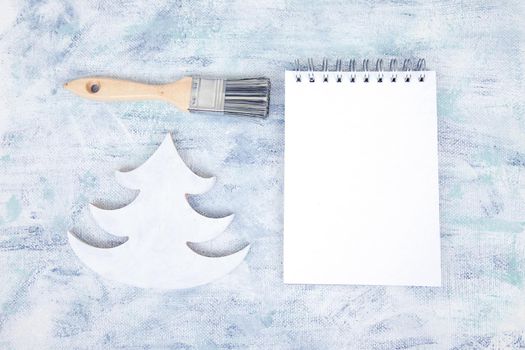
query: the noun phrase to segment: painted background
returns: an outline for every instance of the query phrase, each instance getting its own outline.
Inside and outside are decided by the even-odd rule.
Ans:
[[[330,1],[190,1],[94,0],[86,1],[2,1],[0,39],[0,349],[141,348],[206,349],[436,349],[525,348],[525,199],[524,8],[519,1]],[[443,288],[340,286],[295,286],[282,284],[283,91],[283,72],[297,58],[330,58],[425,57],[429,68],[437,70],[443,273]],[[86,205],[92,202],[112,209],[129,203],[137,193],[117,186],[112,171],[140,165],[162,141],[165,132],[172,132],[184,159],[199,174],[217,176],[218,182],[211,192],[191,198],[192,206],[206,215],[236,214],[235,220],[220,239],[198,248],[211,254],[225,252],[251,242],[253,247],[246,261],[235,272],[213,284],[191,290],[162,292],[132,288],[102,279],[83,266],[67,245],[66,232],[70,227],[94,244],[110,246],[119,243],[98,228],[89,216]],[[183,114],[160,102],[102,104],[77,98],[62,88],[64,82],[82,76],[99,74],[152,82],[166,82],[194,73],[214,75],[269,76],[273,83],[271,113],[267,120]]]

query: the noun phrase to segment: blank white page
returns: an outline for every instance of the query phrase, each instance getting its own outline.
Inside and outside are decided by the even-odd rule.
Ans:
[[[422,72],[413,72],[411,82],[405,82],[400,71],[397,82],[391,82],[386,71],[384,82],[377,82],[377,73],[371,72],[369,82],[364,82],[364,73],[356,72],[356,81],[351,83],[349,73],[344,73],[342,82],[336,82],[337,73],[329,73],[328,82],[323,82],[323,72],[315,72],[315,82],[310,83],[306,72],[302,72],[301,83],[296,81],[296,72],[287,70],[285,80],[285,153],[284,223],[284,283],[437,286],[441,285],[437,140],[436,87],[435,72],[426,71],[423,83],[417,79]]]

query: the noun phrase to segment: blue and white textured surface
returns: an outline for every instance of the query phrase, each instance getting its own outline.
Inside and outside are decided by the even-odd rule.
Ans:
[[[523,6],[519,1],[335,1],[327,2],[283,0],[265,1],[150,1],[140,0],[40,1],[3,1],[0,19],[0,77],[2,82],[0,113],[0,349],[111,348],[236,349],[466,349],[525,348],[525,94]],[[283,88],[283,72],[295,58],[318,57],[426,57],[428,67],[438,71],[438,96],[443,276],[443,288],[282,285]],[[213,254],[236,249],[248,241],[253,245],[244,265],[216,283],[194,289],[164,292],[134,288],[104,280],[82,265],[67,244],[66,233],[71,226],[88,241],[101,245],[118,244],[91,221],[86,208],[89,201],[111,208],[128,204],[137,194],[116,185],[113,170],[138,166],[156,149],[166,132],[172,131],[183,158],[200,175],[216,175],[219,181],[209,193],[190,198],[194,208],[207,215],[237,214],[223,238],[197,249]],[[267,120],[201,115],[184,115],[168,105],[157,102],[103,104],[80,99],[61,88],[65,81],[94,74],[165,83],[195,73],[212,75],[247,76],[267,75],[273,82],[271,113]]]

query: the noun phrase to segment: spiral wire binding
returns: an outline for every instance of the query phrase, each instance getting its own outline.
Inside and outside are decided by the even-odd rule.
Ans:
[[[338,72],[337,75],[337,80],[335,80],[339,83],[342,82],[342,73],[341,75],[342,69],[342,61],[341,59],[337,59],[336,62],[336,66],[335,70]]]
[[[296,59],[295,62],[295,71],[297,72],[296,75],[296,82],[301,82],[301,76],[300,72],[301,70],[300,63],[299,59]]]
[[[418,71],[425,71],[426,67],[426,64],[425,59],[419,59],[417,64],[416,69]],[[425,74],[423,73],[421,73],[418,79],[420,83],[421,82],[424,82],[425,78]]]
[[[323,82],[328,82],[328,61],[325,57],[322,62],[322,71],[324,72],[323,77]]]
[[[355,75],[356,70],[355,65],[355,59],[351,59],[349,62],[349,72],[351,72],[350,77],[350,82],[354,83],[356,78],[356,73]]]
[[[408,72],[405,74],[405,82],[410,82],[411,76],[411,63],[410,59],[405,59],[404,62],[403,67],[403,71],[404,71]]]
[[[389,63],[389,68],[390,82],[396,83],[398,79],[398,59],[392,58]],[[404,82],[410,82],[412,78],[412,64],[410,59],[404,59],[402,69]],[[418,59],[414,70],[420,72],[417,78],[417,82],[424,82],[426,65],[425,59]],[[308,58],[307,63],[307,70],[308,82],[314,83],[316,70],[313,58]],[[375,71],[377,72],[377,82],[380,83],[384,82],[385,72],[383,69],[383,59],[376,59]],[[356,59],[350,59],[348,63],[349,80],[352,84],[356,82]],[[337,59],[335,64],[336,82],[341,83],[343,80],[343,59]],[[323,82],[328,82],[330,77],[329,72],[329,64],[327,58],[323,58],[322,62],[321,71],[323,72],[322,79]],[[364,59],[362,64],[363,82],[368,83],[370,80],[369,59]],[[296,82],[302,82],[302,71],[299,59],[295,59],[295,73]]]
[[[383,78],[384,74],[383,73],[383,61],[382,59],[378,59],[376,62],[376,70],[378,73],[377,81],[378,83],[382,83],[383,82]]]
[[[390,64],[391,77],[391,82],[396,82],[397,80],[397,59],[391,59]]]
[[[369,72],[368,74],[369,59],[364,59],[363,62],[364,81],[366,83],[370,82],[369,81]]]
[[[314,59],[310,58],[308,60],[308,72],[309,82],[311,83],[315,82],[315,77],[314,73],[315,69],[314,65],[313,60]]]

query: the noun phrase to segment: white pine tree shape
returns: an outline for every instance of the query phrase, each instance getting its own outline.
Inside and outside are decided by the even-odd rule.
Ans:
[[[178,289],[192,287],[208,283],[230,272],[243,261],[249,250],[249,245],[234,254],[221,257],[208,257],[200,255],[188,247],[187,243],[208,241],[224,231],[233,219],[233,215],[222,218],[209,218],[195,212],[187,202],[186,194],[199,194],[208,191],[215,183],[215,178],[203,178],[196,175],[186,166],[176,150],[169,133],[158,149],[143,165],[129,172],[116,172],[117,181],[127,188],[141,190],[134,202],[122,208],[114,210],[106,210],[90,205],[92,216],[102,229],[114,235],[129,237],[126,242],[114,248],[100,248],[94,247],[80,240],[72,233],[68,232],[69,243],[76,254],[90,269],[109,279],[144,288]]]

